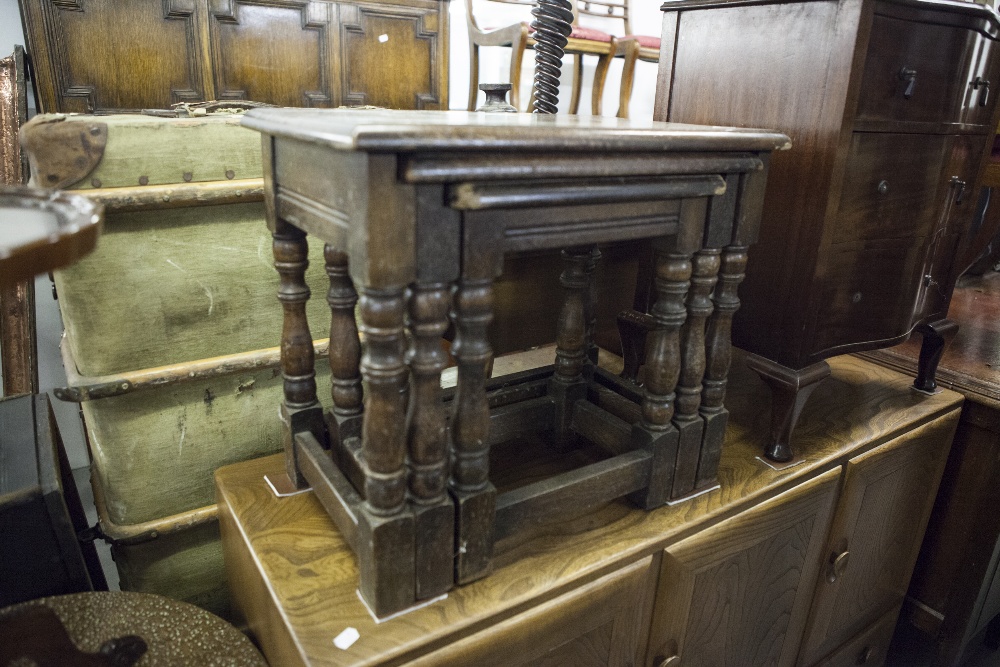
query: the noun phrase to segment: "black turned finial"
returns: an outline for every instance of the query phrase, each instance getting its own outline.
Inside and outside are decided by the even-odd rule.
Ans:
[[[478,88],[486,94],[486,100],[484,105],[475,110],[478,112],[497,113],[516,113],[518,110],[507,102],[507,94],[511,89],[511,84],[507,83],[496,83],[492,84],[480,84]]]

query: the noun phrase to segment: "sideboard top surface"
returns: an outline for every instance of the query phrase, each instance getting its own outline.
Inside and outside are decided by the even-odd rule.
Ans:
[[[419,111],[269,108],[252,110],[244,118],[242,125],[276,136],[328,146],[335,149],[380,152],[491,150],[500,151],[546,151],[553,150],[583,152],[622,151],[767,151],[790,148],[788,136],[774,131],[598,117],[582,117],[570,115],[492,114],[462,111]]]
[[[477,582],[451,590],[446,598],[376,625],[355,593],[358,579],[357,561],[311,492],[277,500],[266,488],[262,475],[283,469],[280,455],[220,468],[215,475],[223,527],[254,553],[258,567],[269,576],[268,599],[254,602],[281,608],[285,620],[267,631],[292,634],[280,642],[304,664],[321,665],[402,663],[464,635],[520,612],[525,606],[556,597],[572,587],[637,560],[840,465],[850,458],[944,415],[956,420],[962,396],[947,390],[929,397],[911,391],[909,377],[851,356],[831,358],[832,377],[819,386],[804,411],[798,431],[802,464],[774,471],[757,459],[767,434],[767,390],[739,356],[734,359],[727,398],[731,418],[718,474],[721,487],[676,505],[644,512],[620,500],[577,520],[562,522],[500,546],[493,574]],[[349,626],[357,629],[361,637],[348,651],[334,648],[332,638]]]

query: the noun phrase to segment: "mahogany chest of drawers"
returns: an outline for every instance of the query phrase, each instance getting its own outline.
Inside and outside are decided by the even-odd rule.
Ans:
[[[655,116],[656,120],[776,128],[792,137],[793,149],[774,157],[765,198],[760,241],[753,249],[733,334],[735,344],[752,353],[747,362],[767,380],[773,391],[771,439],[766,454],[775,462],[793,459],[789,436],[801,407],[816,383],[830,373],[824,359],[837,354],[894,345],[919,330],[924,340],[919,388],[932,391],[935,362],[953,325],[946,317],[951,291],[969,253],[979,174],[997,119],[996,91],[1000,77],[999,20],[994,10],[970,3],[905,0],[724,1],[686,0],[666,3]]]

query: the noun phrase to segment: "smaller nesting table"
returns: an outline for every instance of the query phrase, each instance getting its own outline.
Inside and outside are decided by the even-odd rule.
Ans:
[[[248,113],[243,124],[263,133],[266,202],[285,317],[281,340],[287,473],[297,488],[311,487],[359,558],[361,597],[376,617],[385,617],[490,573],[493,543],[529,525],[584,511],[625,495],[647,510],[714,485],[727,414],[723,404],[730,353],[729,332],[750,244],[756,239],[768,154],[789,144],[786,136],[774,132],[589,118],[441,112],[261,109]],[[554,367],[487,381],[493,281],[502,273],[505,252],[563,248],[565,301],[554,325],[557,348]],[[645,384],[642,389],[597,368],[591,334],[594,317],[591,278],[602,244],[647,238],[654,244],[652,329],[647,338]],[[608,456],[592,464],[497,495],[488,475],[490,447],[520,434],[543,432],[551,446],[569,450],[579,438],[600,446]],[[312,338],[305,315],[307,234],[324,242],[331,314],[332,410],[325,415],[316,395]],[[448,361],[439,341],[453,323],[458,379],[454,394],[441,391],[440,376]]]

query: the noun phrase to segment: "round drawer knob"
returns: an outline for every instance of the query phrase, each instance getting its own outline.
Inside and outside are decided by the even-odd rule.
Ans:
[[[889,189],[889,185],[887,180],[883,180],[878,183],[877,190],[879,194],[883,195],[887,193]]]

